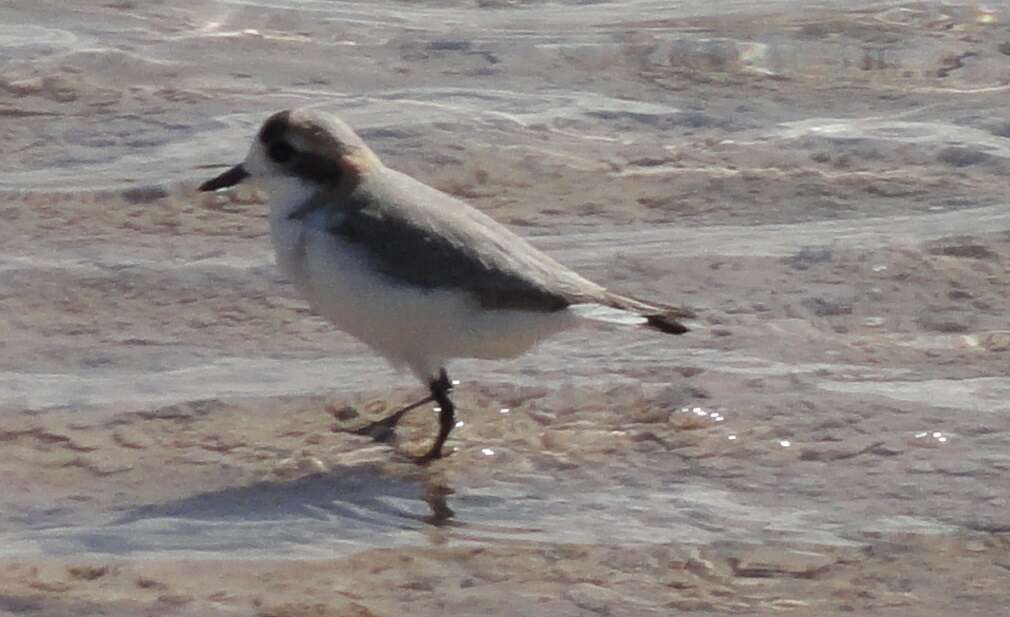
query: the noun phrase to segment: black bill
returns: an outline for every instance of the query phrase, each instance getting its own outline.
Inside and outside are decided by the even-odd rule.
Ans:
[[[212,191],[236,185],[248,177],[249,174],[240,163],[216,177],[205,182],[199,186],[199,191]]]

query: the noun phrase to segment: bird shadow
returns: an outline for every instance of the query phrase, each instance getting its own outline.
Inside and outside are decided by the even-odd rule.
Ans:
[[[128,511],[113,524],[124,525],[148,519],[167,518],[220,522],[265,522],[312,518],[323,520],[339,519],[343,522],[374,528],[381,525],[396,528],[418,523],[439,527],[454,524],[455,513],[448,505],[448,498],[453,492],[441,473],[425,470],[412,476],[394,476],[372,463],[337,467],[325,473],[318,473],[289,480],[265,481],[201,493],[175,500],[139,506]],[[428,512],[420,513],[406,505],[425,503]]]

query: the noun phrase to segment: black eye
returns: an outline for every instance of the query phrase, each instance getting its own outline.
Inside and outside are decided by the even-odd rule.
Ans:
[[[290,160],[293,156],[295,152],[294,150],[290,145],[283,141],[276,141],[269,145],[268,150],[268,155],[270,159],[277,163],[284,163]]]

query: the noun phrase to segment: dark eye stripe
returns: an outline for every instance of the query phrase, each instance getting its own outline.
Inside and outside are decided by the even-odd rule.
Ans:
[[[295,153],[294,149],[290,145],[283,141],[277,141],[270,144],[267,151],[270,158],[277,163],[285,163],[291,159]]]
[[[340,166],[331,160],[310,152],[299,152],[288,168],[292,174],[308,179],[321,184],[337,184],[342,174]]]

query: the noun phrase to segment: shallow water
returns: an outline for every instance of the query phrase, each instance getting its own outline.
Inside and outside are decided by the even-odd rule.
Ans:
[[[999,5],[892,2],[557,3],[553,2],[241,2],[113,3],[67,8],[61,3],[14,3],[0,8],[0,114],[8,155],[0,175],[0,333],[0,430],[2,574],[0,610],[70,615],[80,605],[113,614],[159,605],[180,613],[299,614],[289,602],[356,602],[369,613],[478,614],[663,614],[676,610],[776,612],[789,609],[922,615],[966,608],[994,616],[1006,604],[1010,325],[1007,321],[1010,248],[1007,11]],[[193,188],[239,158],[265,114],[297,104],[339,111],[389,164],[468,200],[589,277],[629,293],[691,305],[699,311],[699,329],[676,340],[616,329],[569,331],[514,361],[455,363],[461,421],[446,461],[418,470],[389,446],[344,432],[418,394],[417,385],[311,314],[273,267],[260,196],[249,190],[208,197]],[[397,448],[417,448],[430,437],[431,417],[419,410],[403,429]],[[305,591],[304,559],[342,576]],[[186,570],[192,560],[226,564],[227,575]],[[79,563],[112,564],[93,579],[80,574]],[[261,576],[284,582],[253,597]]]

